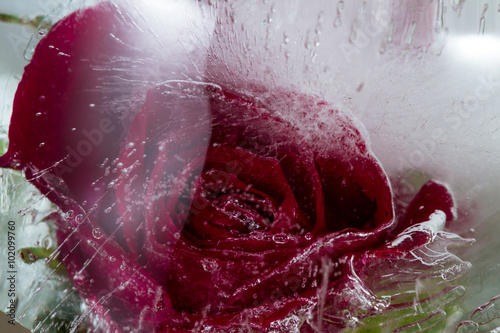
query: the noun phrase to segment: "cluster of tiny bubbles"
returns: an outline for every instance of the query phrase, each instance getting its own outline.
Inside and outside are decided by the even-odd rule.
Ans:
[[[100,166],[100,168],[104,168],[108,162],[110,160],[107,158],[106,157]]]
[[[285,244],[288,239],[288,235],[287,235],[283,233],[279,234],[276,234],[272,236],[273,241],[278,244]]]
[[[457,264],[450,267],[444,270],[441,274],[442,277],[444,281],[452,281],[459,277],[463,275],[463,272],[470,270],[472,268],[472,264],[469,262],[463,262],[458,264]]]

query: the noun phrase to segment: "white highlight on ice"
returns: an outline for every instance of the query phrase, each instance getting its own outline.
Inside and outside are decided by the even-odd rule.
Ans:
[[[460,36],[450,37],[447,46],[451,52],[452,55],[459,61],[471,64],[489,67],[493,65],[500,65],[500,37],[493,35],[464,35]]]

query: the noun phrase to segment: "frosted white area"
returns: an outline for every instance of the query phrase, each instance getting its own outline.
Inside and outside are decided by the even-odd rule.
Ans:
[[[427,36],[409,23],[399,28],[397,18],[403,14],[396,1],[368,1],[336,1],[327,6],[309,2],[266,2],[255,5],[239,2],[226,8],[229,17],[219,31],[225,41],[238,40],[240,48],[213,49],[231,70],[231,75],[221,75],[215,66],[212,74],[218,81],[237,82],[271,82],[277,86],[294,86],[300,90],[321,96],[344,112],[353,114],[366,129],[372,143],[372,150],[393,179],[406,170],[417,169],[450,185],[462,209],[474,214],[468,226],[478,224],[497,210],[500,184],[500,116],[497,111],[500,100],[500,19],[497,1],[489,1],[485,11],[485,2],[461,1],[413,2],[431,6],[428,12],[431,16],[437,11]]]

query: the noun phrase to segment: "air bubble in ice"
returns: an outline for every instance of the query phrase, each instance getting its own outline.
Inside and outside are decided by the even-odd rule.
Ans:
[[[98,239],[102,238],[103,235],[101,230],[98,228],[94,228],[92,232],[92,234],[94,238]]]
[[[100,166],[100,168],[104,168],[107,163],[109,159],[107,157]]]
[[[285,31],[283,34],[283,42],[286,44],[288,44],[290,39],[289,38],[287,33]]]
[[[344,1],[342,0],[338,2],[337,5],[337,14],[339,15],[343,12],[344,8]]]
[[[83,222],[84,218],[82,214],[78,214],[75,218],[75,222],[78,224],[81,224]]]
[[[336,16],[336,17],[333,24],[335,28],[336,27],[337,28],[341,26],[342,24],[342,20],[340,15]]]
[[[214,259],[210,258],[206,258],[201,260],[201,264],[202,264],[204,270],[210,273],[212,273],[216,272],[219,268],[219,267],[217,263]]]
[[[52,240],[49,236],[45,236],[47,237],[44,237],[41,243],[44,248],[47,249],[51,248],[52,246]]]

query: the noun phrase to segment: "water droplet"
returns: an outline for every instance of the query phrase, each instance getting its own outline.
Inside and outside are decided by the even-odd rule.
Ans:
[[[217,263],[214,259],[210,258],[205,258],[201,260],[201,264],[202,264],[204,270],[210,273],[212,273],[216,272],[219,268],[218,264]]]
[[[101,230],[98,228],[94,228],[92,232],[92,234],[94,238],[98,239],[102,238],[103,235]]]

